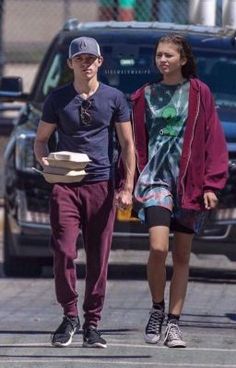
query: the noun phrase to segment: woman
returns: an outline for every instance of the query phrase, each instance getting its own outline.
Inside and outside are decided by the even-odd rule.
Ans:
[[[195,62],[190,46],[182,36],[177,34],[170,34],[161,38],[155,48],[155,63],[162,76],[160,81],[143,86],[132,95],[133,109],[134,131],[137,151],[138,177],[134,194],[136,211],[140,219],[147,224],[149,231],[150,252],[147,267],[147,275],[153,304],[150,313],[145,332],[145,342],[150,343],[157,343],[161,338],[161,331],[165,316],[165,303],[164,298],[166,282],[166,268],[165,263],[169,248],[169,235],[170,229],[174,234],[172,254],[173,260],[173,273],[170,285],[170,292],[168,314],[164,342],[169,347],[186,347],[179,325],[179,321],[185,298],[188,280],[190,252],[194,233],[199,233],[207,211],[216,207],[218,201],[216,192],[224,187],[227,176],[228,157],[224,135],[217,115],[212,95],[206,84],[196,78]]]

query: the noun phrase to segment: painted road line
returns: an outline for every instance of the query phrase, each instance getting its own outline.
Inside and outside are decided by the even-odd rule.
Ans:
[[[3,207],[0,206],[0,233],[2,233],[3,229],[3,218],[4,214]]]
[[[213,367],[220,368],[236,368],[236,364],[211,364],[205,363],[201,364],[197,363],[175,363],[153,362],[135,362],[125,361],[109,360],[98,362],[98,358],[96,356],[96,366],[102,364],[103,366],[108,365],[113,365],[111,366],[117,365],[134,366],[138,366],[145,367],[149,366],[162,367],[194,367],[215,368]],[[54,356],[50,359],[41,359],[38,356],[37,359],[1,359],[1,363],[5,363],[4,362],[13,364],[17,363],[20,364],[25,363],[23,364],[31,363],[29,364],[36,363],[34,364],[43,363],[47,364],[54,363],[52,364],[69,363],[94,363],[95,358],[87,359],[80,359],[79,357],[74,359],[69,358],[57,359],[56,360]]]
[[[53,349],[54,351],[54,347],[52,347],[51,343],[45,343],[40,343],[0,343],[0,348],[12,347],[13,348],[23,348],[32,347],[39,348],[43,347],[48,348],[48,347]],[[167,347],[153,344],[133,344],[109,343],[108,346],[108,350],[110,346],[111,347],[115,347],[134,348],[159,349],[163,349],[167,350]],[[198,351],[219,352],[236,352],[236,347],[235,349],[223,348],[210,348],[195,347],[197,348],[192,347],[188,347],[186,348],[180,349],[186,352]],[[74,342],[67,348],[74,347],[81,347],[82,349],[82,343],[78,343]]]

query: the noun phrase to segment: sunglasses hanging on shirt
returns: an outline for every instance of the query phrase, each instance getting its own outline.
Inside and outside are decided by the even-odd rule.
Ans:
[[[92,120],[91,116],[91,112],[88,110],[91,108],[92,102],[91,100],[83,100],[80,107],[80,120],[83,125],[91,125]]]

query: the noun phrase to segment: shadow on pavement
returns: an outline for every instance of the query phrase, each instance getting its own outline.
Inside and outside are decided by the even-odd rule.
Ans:
[[[190,270],[189,280],[191,281],[211,283],[231,283],[236,284],[236,270],[232,271],[220,269],[192,268]],[[138,265],[137,264],[133,265],[126,266],[120,265],[109,265],[108,279],[124,279],[137,280],[135,279],[146,280],[146,265]],[[172,275],[172,266],[167,266],[167,279],[170,280]],[[85,269],[81,271],[81,268],[78,268],[78,275],[83,277],[85,273]]]
[[[31,330],[33,329],[27,330],[28,329],[21,330],[23,329],[19,330],[1,329],[0,331],[0,335],[2,334],[6,335],[7,334],[13,335],[12,334],[22,335],[20,334],[26,335],[24,334],[31,335],[38,335],[40,334],[45,335],[43,334],[48,335],[54,332],[55,331],[45,330]],[[139,330],[131,328],[133,329],[126,328],[121,329],[117,328],[119,329],[100,329],[100,332],[105,335],[108,336],[113,336],[111,335],[118,336],[122,336],[127,334],[128,333],[135,332]],[[80,332],[76,332],[76,334],[81,335],[82,335],[82,330],[78,331]],[[0,346],[1,348],[1,343]],[[22,346],[24,345],[23,343]]]
[[[236,284],[236,269],[235,271],[224,269],[219,269],[203,268],[199,267],[193,268],[193,266],[190,270],[189,281],[195,282],[208,283],[225,283]],[[118,264],[110,264],[108,271],[108,280],[146,280],[146,266],[143,264],[132,264],[128,265]],[[84,279],[86,272],[84,264],[77,264],[76,266],[77,274],[78,279]],[[44,267],[42,273],[41,278],[53,278],[53,274],[52,267]],[[172,266],[167,266],[167,280],[171,280],[172,270]],[[5,278],[3,268],[3,264],[1,261],[0,266],[0,278]]]

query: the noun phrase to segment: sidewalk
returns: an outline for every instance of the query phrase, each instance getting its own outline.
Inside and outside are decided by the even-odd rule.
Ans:
[[[225,280],[225,282],[232,280],[236,281],[236,263],[229,260],[226,256],[220,255],[207,255],[202,254],[196,255],[192,253],[190,261],[190,280],[206,279],[207,280]],[[128,250],[116,249],[111,251],[109,261],[109,277],[116,279],[120,278],[123,279],[139,279],[141,280],[146,279],[146,267],[148,256],[148,250]],[[167,258],[167,276],[169,280],[172,273],[172,257],[170,251]],[[85,254],[83,250],[79,250],[77,262],[79,266],[84,266],[85,262]],[[84,268],[77,267],[84,277]]]
[[[149,313],[150,305],[150,295],[146,280],[109,280],[107,286],[107,293],[101,322],[99,326],[108,344],[107,349],[88,349],[82,348],[82,333],[75,335],[72,344],[66,348],[52,348],[50,344],[50,333],[55,330],[61,318],[61,310],[55,300],[53,280],[49,278],[18,280],[1,278],[0,282],[1,292],[0,309],[1,328],[0,341],[0,368],[68,368],[159,368],[236,368],[236,351],[235,332],[236,324],[235,305],[236,283],[230,283],[190,282],[181,322],[184,338],[187,342],[187,349],[169,349],[163,345],[163,337],[158,345],[144,344],[143,334]],[[84,292],[84,280],[78,280],[80,311]],[[82,323],[84,314],[79,312]],[[169,285],[167,282],[167,294]],[[168,293],[165,300],[168,301]],[[164,324],[163,335],[165,330]]]
[[[149,251],[144,249],[141,250],[137,249],[120,249],[116,248],[111,250],[109,261],[109,277],[114,278],[129,279],[130,277],[136,279],[146,279],[146,267]],[[225,255],[193,254],[192,252],[190,260],[190,278],[193,279],[199,278],[203,279],[222,280],[236,280],[236,262],[232,262]],[[84,249],[79,249],[78,253],[78,257],[76,261],[78,265],[78,273],[82,276],[84,276],[85,270],[84,266],[85,264],[85,254]],[[0,197],[0,250],[2,249],[3,214],[3,201]],[[169,252],[167,259],[167,265],[168,277],[170,277],[172,269],[172,263],[171,252]],[[52,276],[52,268],[45,268],[44,273],[43,271],[44,276]],[[2,255],[0,251],[0,262],[2,261]]]

